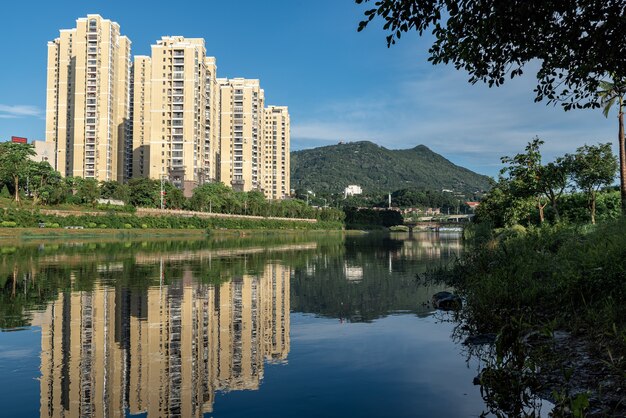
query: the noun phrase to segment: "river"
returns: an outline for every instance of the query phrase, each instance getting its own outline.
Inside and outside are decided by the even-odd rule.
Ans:
[[[0,245],[0,415],[8,417],[106,417],[110,416],[249,417],[477,417],[485,408],[478,387],[471,383],[477,372],[476,362],[468,361],[464,346],[452,338],[454,325],[451,314],[432,310],[430,297],[444,286],[426,285],[418,277],[434,267],[452,262],[463,251],[459,235],[430,233],[381,235],[301,234],[214,237],[201,240],[164,239],[116,241],[23,241],[20,245]]]

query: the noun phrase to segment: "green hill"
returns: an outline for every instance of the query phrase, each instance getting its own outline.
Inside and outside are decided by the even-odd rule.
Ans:
[[[333,193],[343,192],[346,186],[353,184],[361,186],[365,193],[385,192],[409,188],[436,190],[448,189],[467,194],[489,189],[489,178],[456,165],[423,145],[404,150],[390,150],[368,141],[362,141],[291,152],[291,187],[295,189],[304,189],[316,192],[327,191]]]

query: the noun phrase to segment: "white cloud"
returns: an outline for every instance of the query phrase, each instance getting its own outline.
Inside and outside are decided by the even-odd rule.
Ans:
[[[0,118],[8,118],[31,117],[42,117],[44,113],[41,109],[35,106],[27,105],[10,105],[0,104]]]
[[[343,140],[352,141],[368,139],[389,148],[404,149],[423,143],[458,164],[466,164],[469,168],[491,175],[497,174],[501,157],[522,151],[527,142],[537,135],[544,140],[544,157],[546,161],[575,149],[582,144],[613,141],[617,134],[616,123],[603,117],[600,111],[589,110],[565,112],[559,107],[548,106],[544,103],[534,103],[535,78],[531,76],[508,81],[504,86],[491,89],[482,84],[471,85],[467,81],[467,75],[450,67],[438,67],[413,79],[399,80],[385,90],[342,101],[323,103],[301,118],[297,115],[292,118],[292,139],[301,148]]]

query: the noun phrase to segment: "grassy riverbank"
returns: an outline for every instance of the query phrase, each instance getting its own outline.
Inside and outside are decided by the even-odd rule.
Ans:
[[[69,227],[83,227],[82,235],[88,230],[95,235],[99,231],[113,229],[129,231],[138,230],[164,230],[187,229],[215,230],[219,229],[280,230],[339,230],[343,228],[343,223],[336,221],[310,221],[263,218],[259,217],[255,219],[249,217],[213,218],[194,216],[177,216],[173,215],[151,216],[140,216],[130,213],[119,213],[111,212],[99,214],[83,214],[79,212],[68,216],[63,216],[52,214],[45,214],[35,210],[13,209],[4,209],[0,214],[0,229],[27,228],[36,228],[43,223],[47,227],[41,229],[51,229],[63,233],[73,234],[78,233],[62,228]]]
[[[470,315],[477,324],[488,324],[492,328],[498,328],[507,324],[510,317],[524,316],[526,320],[537,325],[559,327],[597,333],[606,345],[626,352],[626,306],[622,302],[626,296],[626,219],[594,227],[590,225],[580,226],[557,225],[526,229],[520,226],[494,231],[484,229],[475,235],[476,247],[457,265],[453,273],[455,283],[465,296]]]
[[[625,410],[624,402],[626,362],[626,219],[622,219],[595,226],[587,225],[577,226],[559,225],[525,228],[519,225],[505,229],[493,230],[484,225],[478,225],[467,231],[473,246],[448,274],[448,283],[453,284],[466,302],[461,315],[463,328],[468,335],[499,334],[496,343],[498,374],[507,366],[506,359],[521,358],[520,366],[529,370],[529,364],[539,365],[538,382],[559,375],[560,383],[554,386],[566,385],[577,372],[584,383],[571,392],[585,393],[577,401],[588,398],[598,403],[599,416]],[[554,402],[572,402],[576,398],[568,392],[568,396],[552,395]],[[541,344],[530,344],[533,335],[537,338],[549,338]],[[567,335],[567,344],[559,344],[555,335]],[[546,351],[556,351],[556,356],[546,355]],[[518,369],[514,376],[521,376]]]

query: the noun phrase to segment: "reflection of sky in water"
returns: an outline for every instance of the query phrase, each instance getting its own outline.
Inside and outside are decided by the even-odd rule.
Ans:
[[[39,409],[40,401],[38,380],[40,363],[39,351],[41,346],[41,334],[38,327],[33,327],[26,330],[0,333],[0,417],[34,417],[39,416]]]
[[[246,416],[253,413],[258,416],[338,417],[355,416],[386,417],[450,417],[477,416],[483,409],[477,386],[471,384],[476,371],[467,368],[464,358],[459,355],[459,347],[450,342],[451,323],[436,323],[433,317],[419,318],[413,315],[394,315],[369,323],[348,323],[333,319],[321,319],[311,315],[291,314],[291,348],[288,367],[267,367],[263,384],[258,392],[244,392],[230,393],[216,398],[216,411],[220,411],[219,416]],[[242,403],[255,405],[241,410]]]

